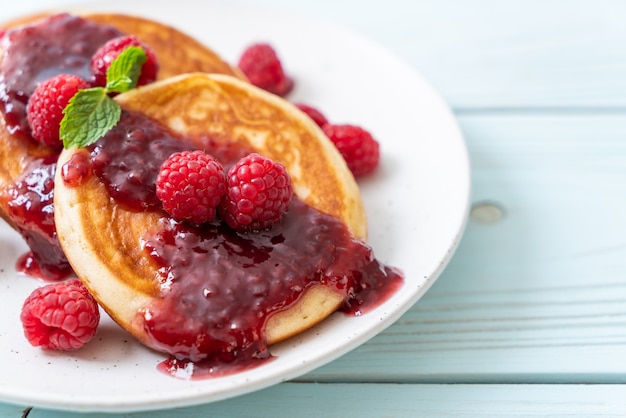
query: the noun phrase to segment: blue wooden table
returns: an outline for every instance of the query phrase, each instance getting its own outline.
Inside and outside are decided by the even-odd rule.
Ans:
[[[335,22],[382,44],[422,73],[451,105],[466,138],[472,165],[472,211],[466,233],[451,263],[427,294],[399,321],[371,341],[343,357],[300,378],[255,393],[212,404],[178,410],[123,415],[137,417],[251,417],[255,416],[294,417],[557,416],[626,416],[626,126],[626,3],[620,0],[568,1],[429,0],[339,1],[238,0],[242,4],[267,5]],[[32,408],[29,418],[77,417],[86,415]],[[7,11],[33,10],[59,2],[40,0],[24,5],[2,5]],[[0,403],[0,417],[20,417],[25,407]]]

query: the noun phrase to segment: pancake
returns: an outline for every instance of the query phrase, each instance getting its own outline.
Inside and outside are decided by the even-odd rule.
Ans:
[[[159,60],[158,78],[163,79],[179,74],[194,72],[222,73],[245,78],[237,68],[231,66],[215,52],[184,33],[175,28],[153,20],[129,15],[114,13],[90,13],[81,15],[87,20],[100,24],[113,26],[123,33],[135,35],[150,46],[155,52]],[[10,132],[3,112],[0,112],[0,216],[23,235],[31,248],[37,246],[36,257],[40,254],[58,252],[50,263],[53,269],[57,259],[62,258],[53,233],[43,231],[33,222],[26,222],[8,206],[10,201],[15,198],[16,191],[12,190],[17,181],[28,181],[20,177],[44,157],[53,158],[59,151],[40,144],[30,138]],[[22,17],[0,25],[0,31],[27,27],[53,15],[53,13],[42,13]],[[0,42],[0,69],[3,65],[3,52],[7,45]],[[48,261],[41,260],[42,265]]]
[[[319,211],[341,220],[354,237],[364,241],[366,234],[366,220],[358,186],[338,151],[315,123],[291,104],[232,76],[201,73],[192,73],[167,79],[121,94],[115,98],[125,111],[139,112],[167,126],[170,130],[198,142],[200,148],[203,138],[209,137],[225,144],[236,144],[283,163],[291,177],[294,192],[300,200]],[[126,208],[111,197],[98,177],[93,175],[79,185],[68,186],[61,177],[62,167],[75,155],[86,154],[87,150],[74,148],[61,152],[55,183],[55,220],[61,244],[75,272],[102,306],[116,322],[146,345],[159,350],[146,332],[138,313],[159,296],[158,265],[146,258],[142,238],[145,232],[154,229],[162,215],[160,211],[139,211]],[[309,328],[336,311],[345,298],[325,285],[317,284],[309,288],[292,304],[272,315],[265,324],[264,334],[268,344],[276,343]]]

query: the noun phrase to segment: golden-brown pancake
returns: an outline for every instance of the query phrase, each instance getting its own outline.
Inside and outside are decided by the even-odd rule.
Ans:
[[[214,74],[194,73],[173,77],[120,95],[115,98],[125,110],[139,112],[169,127],[172,131],[193,139],[210,137],[239,144],[284,164],[291,177],[295,194],[308,205],[345,222],[353,236],[364,239],[366,234],[366,220],[358,186],[337,149],[310,119],[288,102],[231,76]],[[60,157],[55,184],[55,220],[60,241],[74,270],[98,301],[115,321],[141,341],[150,346],[151,342],[136,314],[158,295],[157,266],[147,258],[142,246],[142,234],[154,228],[161,216],[160,212],[128,210],[111,198],[98,177],[92,176],[81,185],[69,187],[61,177],[61,167],[76,153],[86,153],[84,149],[63,150]],[[268,343],[275,343],[309,328],[334,312],[343,301],[342,296],[321,285],[316,285],[305,292],[294,305],[271,317],[266,324],[265,335]]]

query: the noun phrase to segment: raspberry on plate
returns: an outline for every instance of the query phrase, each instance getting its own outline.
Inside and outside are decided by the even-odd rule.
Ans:
[[[97,303],[93,297],[79,280],[75,279],[47,285],[36,289],[28,296],[23,305],[20,318],[23,326],[25,336],[31,345],[49,349],[68,351],[78,349],[87,343],[95,334],[100,318],[99,309]]]
[[[46,80],[39,84],[29,99],[27,106],[27,119],[31,130],[31,134],[34,139],[48,146],[57,148],[62,146],[62,142],[59,138],[59,130],[61,121],[63,118],[63,111],[70,100],[78,90],[85,89],[90,87],[89,83],[76,75],[66,74],[61,74]]]
[[[216,209],[226,191],[226,179],[223,166],[212,156],[200,150],[179,152],[172,154],[162,165],[156,180],[156,190],[157,196],[161,201],[164,209],[175,219],[181,221],[185,220],[197,225],[213,220],[216,214]]]
[[[289,207],[292,196],[291,178],[282,164],[259,154],[253,153],[243,158],[230,168],[227,175],[228,189],[220,207],[220,214],[231,228],[242,231],[255,231],[269,228],[280,220]]]
[[[328,119],[327,119],[323,113],[316,108],[312,106],[302,103],[294,103],[294,105],[308,116],[320,127],[322,127],[329,123]]]
[[[294,84],[292,79],[286,75],[281,62],[272,46],[266,43],[258,43],[250,46],[244,51],[239,60],[238,67],[246,76],[253,85],[280,96],[285,96],[290,92]]]
[[[359,177],[370,173],[374,171],[378,165],[380,156],[379,144],[368,131],[360,127],[353,125],[326,124],[323,128],[324,132],[335,145],[341,154],[355,177]]]
[[[137,82],[137,86],[148,84],[156,80],[159,67],[158,59],[155,52],[147,45],[134,36],[129,35],[112,39],[107,42],[92,56],[90,64],[90,70],[94,78],[94,85],[104,87],[107,81],[106,76],[107,71],[111,64],[120,53],[131,46],[137,46],[142,47],[146,54],[147,61],[141,66],[141,73]]]

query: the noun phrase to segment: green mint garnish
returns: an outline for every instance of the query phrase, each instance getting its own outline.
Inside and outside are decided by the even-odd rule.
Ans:
[[[98,87],[77,91],[63,111],[64,115],[60,125],[60,137],[66,149],[73,146],[82,147],[88,146],[96,141],[117,124],[120,118],[121,110],[120,105],[110,97],[108,93],[122,93],[136,87],[142,65],[147,59],[145,52],[141,47],[131,47],[124,50],[111,64],[107,72],[107,83],[105,87]]]
[[[142,65],[146,62],[147,58],[145,51],[140,47],[134,46],[126,49],[113,61],[107,71],[107,82],[106,89],[110,92],[122,93],[135,87],[141,72]]]
[[[120,117],[121,111],[119,104],[109,97],[105,88],[99,87],[79,91],[69,102],[64,111],[64,117],[61,122],[60,129],[60,136],[66,149],[72,146],[82,147],[86,146],[94,142],[115,126]]]

